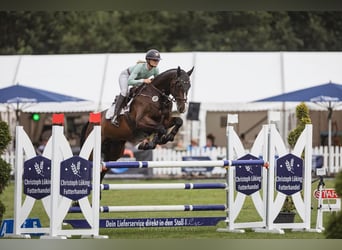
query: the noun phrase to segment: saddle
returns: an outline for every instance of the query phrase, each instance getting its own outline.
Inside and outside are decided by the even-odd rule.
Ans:
[[[137,96],[140,91],[142,85],[138,86],[134,86],[130,88],[128,96],[125,98],[124,105],[120,113],[120,115],[125,113],[129,111],[130,109],[130,105],[132,102],[135,96]],[[117,101],[118,96],[117,95],[114,101],[111,106],[107,109],[105,116],[106,119],[108,120],[112,118],[114,114],[116,99]]]

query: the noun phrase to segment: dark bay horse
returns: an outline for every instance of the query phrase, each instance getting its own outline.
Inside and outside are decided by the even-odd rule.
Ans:
[[[119,116],[119,127],[114,126],[105,116],[106,110],[101,112],[101,149],[103,156],[103,161],[115,161],[123,156],[126,141],[136,144],[140,143],[138,148],[143,150],[154,149],[158,144],[161,145],[173,140],[183,122],[182,118],[172,116],[172,110],[173,102],[175,102],[179,113],[184,113],[186,109],[187,95],[190,88],[190,77],[194,68],[187,72],[179,67],[175,69],[170,69],[156,76],[150,84],[143,84],[134,89],[131,103],[129,107],[129,111]],[[88,122],[83,128],[81,136],[81,146],[92,129],[93,125]],[[101,176],[101,181],[105,174],[109,170],[103,169]]]

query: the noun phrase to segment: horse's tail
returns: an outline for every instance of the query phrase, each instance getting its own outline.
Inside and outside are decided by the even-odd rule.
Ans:
[[[89,125],[89,120],[83,127],[81,132],[80,141],[80,147],[82,147],[85,141],[87,136],[86,137],[86,132]]]

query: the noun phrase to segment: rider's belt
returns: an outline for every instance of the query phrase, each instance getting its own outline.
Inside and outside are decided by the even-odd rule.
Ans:
[[[128,75],[130,75],[130,72],[128,67],[127,70]]]

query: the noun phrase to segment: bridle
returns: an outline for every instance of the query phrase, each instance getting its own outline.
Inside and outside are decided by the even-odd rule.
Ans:
[[[161,97],[167,102],[172,102],[177,103],[181,102],[184,104],[188,103],[187,102],[187,93],[190,87],[190,82],[188,77],[184,78],[184,75],[181,75],[177,74],[177,77],[172,79],[169,85],[169,91],[165,92],[165,89],[161,89],[157,87],[153,83],[149,84],[143,84],[140,89],[137,93],[136,95],[147,97],[152,99],[153,102],[154,95],[150,94],[142,93],[143,91],[146,87],[150,87],[153,91],[158,93],[159,97]],[[177,91],[175,91],[180,87],[183,91],[183,96],[176,96]],[[185,72],[186,76],[188,75]]]
[[[149,86],[154,90],[163,97],[170,102],[172,102],[176,103],[180,101],[184,103],[187,103],[187,98],[174,96],[173,94],[171,96],[167,94],[163,91],[157,88],[155,85],[151,84],[147,85],[145,84],[143,88]],[[185,93],[189,88],[189,81],[187,80],[181,79],[178,76],[176,80],[172,80],[170,86],[170,93],[175,93],[177,91],[174,91],[176,87],[179,87],[183,89]],[[152,97],[151,96],[144,94],[140,93],[139,95],[148,97]]]
[[[175,80],[173,84],[171,82],[170,92],[173,93],[171,92],[176,93],[175,88],[182,88],[183,92],[186,93],[190,87],[190,83],[188,79],[187,80],[183,79],[179,76],[178,76],[176,80]],[[184,96],[182,97],[180,97],[174,96],[172,93],[173,98],[172,99],[173,102],[177,102],[180,101],[184,103],[187,103],[187,95],[182,95]],[[184,97],[185,96],[185,99]]]

